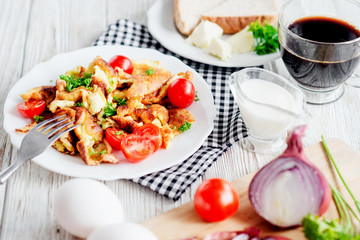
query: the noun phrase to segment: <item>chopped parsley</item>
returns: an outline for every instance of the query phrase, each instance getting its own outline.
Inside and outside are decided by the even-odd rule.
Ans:
[[[114,134],[117,136],[121,135],[119,134],[124,135],[124,133],[121,129],[120,131],[118,131]]]
[[[43,121],[44,119],[44,117],[42,116],[34,115],[33,118],[35,121],[36,122],[38,123]]]
[[[183,132],[190,129],[191,127],[191,123],[190,123],[186,121],[185,122],[185,123],[177,129],[181,132]]]
[[[104,110],[104,112],[103,117],[105,118],[113,116],[117,114],[117,111],[115,107],[114,107],[112,103],[107,103],[103,110]]]
[[[174,130],[176,130],[176,126],[174,124],[173,129]]]
[[[111,88],[110,86],[107,90],[109,93],[113,90]]]
[[[76,102],[75,105],[75,107],[81,107],[79,106],[84,107],[84,103],[80,102]]]
[[[110,83],[110,84],[114,84],[114,82],[112,78],[108,77],[108,79]]]
[[[147,75],[151,76],[151,74],[152,76],[154,71],[153,68],[151,68],[149,69],[146,71],[145,71]]]
[[[99,154],[100,155],[107,154],[107,152],[108,151],[104,150],[100,152],[96,152],[93,148],[94,147],[90,147],[89,150],[89,155]]]
[[[65,89],[69,92],[70,92],[74,89],[80,86],[83,86],[89,89],[92,89],[92,87],[90,87],[92,79],[92,77],[91,79],[92,74],[84,73],[84,77],[82,78],[79,77],[76,79],[75,80],[73,75],[69,76],[65,75],[60,75],[60,79],[66,81],[66,85]]]
[[[126,98],[123,98],[119,99],[115,96],[113,97],[118,104],[119,105],[126,105]]]
[[[196,92],[194,101],[199,101],[200,100],[197,94],[197,90]]]
[[[263,26],[257,21],[252,23],[249,26],[249,31],[253,33],[253,36],[255,40],[256,45],[254,51],[255,51],[257,55],[263,55],[276,52],[279,48],[278,33],[276,28],[272,26],[267,24],[266,22],[264,26]]]

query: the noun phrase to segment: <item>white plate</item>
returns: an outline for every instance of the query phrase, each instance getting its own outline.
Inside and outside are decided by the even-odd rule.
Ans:
[[[60,75],[78,65],[86,66],[98,55],[108,60],[114,55],[121,54],[135,60],[138,59],[155,60],[173,73],[184,72],[189,70],[194,73],[194,78],[193,82],[198,94],[200,101],[194,102],[188,109],[193,115],[196,120],[192,125],[191,129],[176,137],[169,148],[165,150],[161,149],[140,163],[134,164],[130,164],[123,160],[118,164],[102,164],[98,166],[87,166],[80,157],[80,155],[74,156],[63,154],[50,147],[44,153],[33,159],[34,162],[51,171],[70,176],[93,178],[101,180],[109,180],[139,177],[149,173],[165,169],[181,162],[194,153],[202,144],[213,129],[213,122],[216,115],[216,110],[213,103],[213,98],[209,86],[199,74],[176,58],[165,55],[157,51],[149,49],[144,49],[122,46],[99,46],[81,49],[73,52],[61,54],[54,57],[48,61],[38,65],[18,81],[10,91],[6,99],[4,107],[4,128],[10,136],[12,144],[18,149],[24,135],[15,132],[15,128],[20,128],[30,123],[30,119],[25,119],[18,113],[16,105],[23,101],[20,95],[33,87],[47,85],[55,85],[54,81]]]
[[[239,67],[256,66],[264,64],[280,57],[279,52],[261,56],[253,52],[241,54],[233,54],[229,60],[225,62],[209,54],[202,49],[193,46],[185,42],[184,36],[177,31],[173,17],[173,0],[158,0],[150,9],[147,14],[148,24],[148,28],[153,37],[154,37],[165,47],[173,52],[190,59],[200,62],[218,66],[229,67]]]

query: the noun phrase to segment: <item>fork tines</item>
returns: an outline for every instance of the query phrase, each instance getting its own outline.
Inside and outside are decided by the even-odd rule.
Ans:
[[[59,137],[66,132],[68,132],[72,130],[78,126],[79,125],[69,127],[67,127],[75,122],[75,120],[69,121],[72,119],[68,116],[66,115],[63,115],[48,119],[36,125],[33,129],[40,133],[44,135],[48,136],[49,139],[53,137],[56,137],[56,135],[59,135]]]

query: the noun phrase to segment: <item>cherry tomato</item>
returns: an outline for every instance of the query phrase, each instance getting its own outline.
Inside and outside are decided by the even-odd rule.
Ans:
[[[17,105],[17,108],[21,115],[27,118],[32,118],[36,115],[38,116],[44,112],[45,108],[45,101],[41,100],[30,100],[25,102],[24,102]]]
[[[132,74],[133,70],[133,65],[130,59],[124,56],[120,55],[115,55],[117,56],[114,56],[110,59],[109,64],[110,64],[112,68],[118,67],[122,69],[125,72],[129,74]]]
[[[236,191],[230,183],[225,180],[218,178],[212,178],[214,179],[205,180],[198,188],[195,194],[194,201],[194,206],[196,211],[200,217],[209,222],[216,222],[221,221],[235,214],[238,209],[239,205],[239,197]]]
[[[105,132],[106,139],[109,144],[110,144],[112,148],[117,149],[121,149],[121,142],[122,138],[124,138],[127,134],[126,132],[118,130],[119,129],[113,128],[107,128]]]
[[[184,78],[180,78],[175,80],[171,83],[171,84],[168,89],[168,97],[171,103],[175,106],[179,108],[185,108],[191,105],[193,102],[195,98],[196,93],[195,88],[193,84],[190,80]]]
[[[159,127],[153,124],[149,123],[147,123],[135,129],[136,130],[132,133],[138,135],[143,136],[151,140],[155,143],[155,151],[159,149],[161,147],[162,143],[162,138],[161,134],[160,129]]]
[[[154,152],[156,147],[154,142],[146,137],[134,134],[130,134],[126,136],[121,140],[121,149],[127,160],[132,163],[136,163],[139,162],[144,159],[150,155]]]

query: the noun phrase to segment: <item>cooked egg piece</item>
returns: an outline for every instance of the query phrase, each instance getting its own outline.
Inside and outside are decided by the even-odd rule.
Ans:
[[[98,228],[91,233],[87,239],[88,240],[157,240],[158,238],[149,230],[143,226],[135,223],[128,222],[119,223],[103,226]]]
[[[219,38],[221,37],[223,33],[223,29],[221,27],[214,23],[209,21],[201,21],[199,25],[195,28],[191,35],[185,41],[197,47],[206,49],[207,48],[208,48],[213,38]]]
[[[247,27],[235,34],[228,38],[226,41],[232,48],[232,53],[243,53],[250,52],[254,50],[254,38],[252,32],[248,31],[249,27],[247,25]]]
[[[225,41],[220,39],[214,38],[213,38],[207,50],[208,52],[209,53],[219,58],[224,61],[227,61],[231,56],[231,54],[232,50],[230,45]]]
[[[70,233],[81,238],[85,238],[98,227],[121,222],[123,221],[123,210],[119,200],[112,190],[105,185],[97,181],[89,179],[82,179],[78,178],[67,181],[56,192],[54,202],[55,217],[60,226]]]

